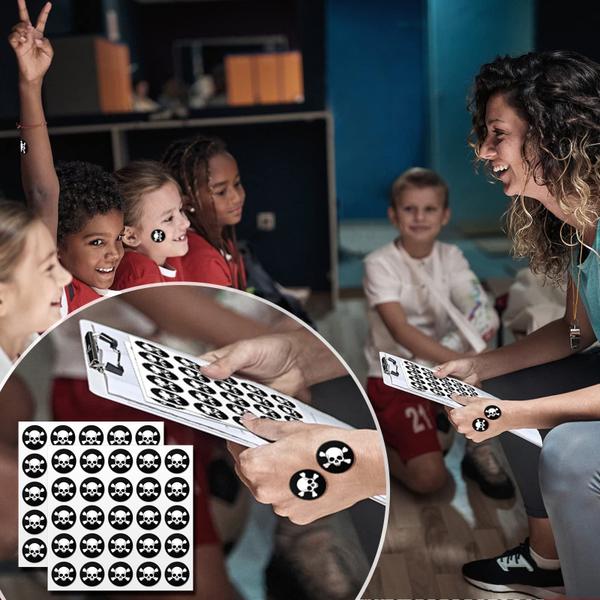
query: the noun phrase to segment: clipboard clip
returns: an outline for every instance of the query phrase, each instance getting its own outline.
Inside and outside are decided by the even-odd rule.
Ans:
[[[121,362],[121,352],[118,348],[118,341],[105,333],[97,333],[90,331],[85,334],[86,350],[90,367],[102,373],[108,371],[122,377],[124,371]],[[103,363],[103,351],[99,346],[99,342],[105,342],[116,355],[116,364],[107,361]]]

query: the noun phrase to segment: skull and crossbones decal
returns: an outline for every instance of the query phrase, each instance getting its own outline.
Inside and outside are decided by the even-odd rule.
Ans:
[[[481,432],[485,431],[489,428],[489,424],[487,420],[483,418],[478,418],[472,421],[472,428],[477,432]]]
[[[33,425],[26,428],[24,432],[22,437],[23,443],[27,448],[32,450],[36,450],[44,446],[47,440],[47,435],[44,429],[39,426]]]
[[[354,463],[354,454],[351,448],[343,442],[339,441],[330,441],[323,444],[318,448],[316,458],[319,465],[328,472],[337,474],[342,473],[351,468]]]
[[[484,409],[484,413],[485,417],[491,420],[494,420],[499,419],[502,413],[499,407],[494,405],[489,405]]]
[[[293,494],[297,497],[304,500],[313,500],[322,496],[326,489],[326,483],[324,477],[314,470],[306,469],[294,474],[290,480],[290,488]]]

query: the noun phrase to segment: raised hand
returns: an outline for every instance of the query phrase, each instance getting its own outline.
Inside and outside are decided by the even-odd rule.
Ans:
[[[52,61],[53,55],[53,50],[49,41],[44,35],[45,26],[52,6],[51,2],[46,3],[40,12],[34,27],[30,19],[25,0],[17,0],[20,22],[14,26],[8,39],[9,43],[15,52],[19,69],[20,80],[27,82],[41,82]]]
[[[449,376],[459,379],[469,384],[477,386],[481,386],[478,366],[476,357],[468,357],[450,361],[438,366],[434,370],[434,374],[436,377],[443,378]]]

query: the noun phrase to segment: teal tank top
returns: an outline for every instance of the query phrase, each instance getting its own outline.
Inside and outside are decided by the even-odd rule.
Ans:
[[[581,272],[579,293],[584,305],[589,319],[597,339],[600,340],[600,232],[600,222],[597,226],[595,240],[592,247],[595,252],[590,250],[588,255],[582,264],[578,265],[571,273],[574,283],[577,283],[577,267]]]

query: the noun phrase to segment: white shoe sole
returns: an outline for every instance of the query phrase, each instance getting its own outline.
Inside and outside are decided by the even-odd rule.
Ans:
[[[486,591],[499,592],[515,592],[532,596],[536,598],[545,600],[547,599],[560,598],[564,593],[564,587],[539,588],[534,586],[522,585],[517,584],[513,586],[499,585],[491,584],[486,582],[482,582],[463,576],[466,581],[475,587]]]

